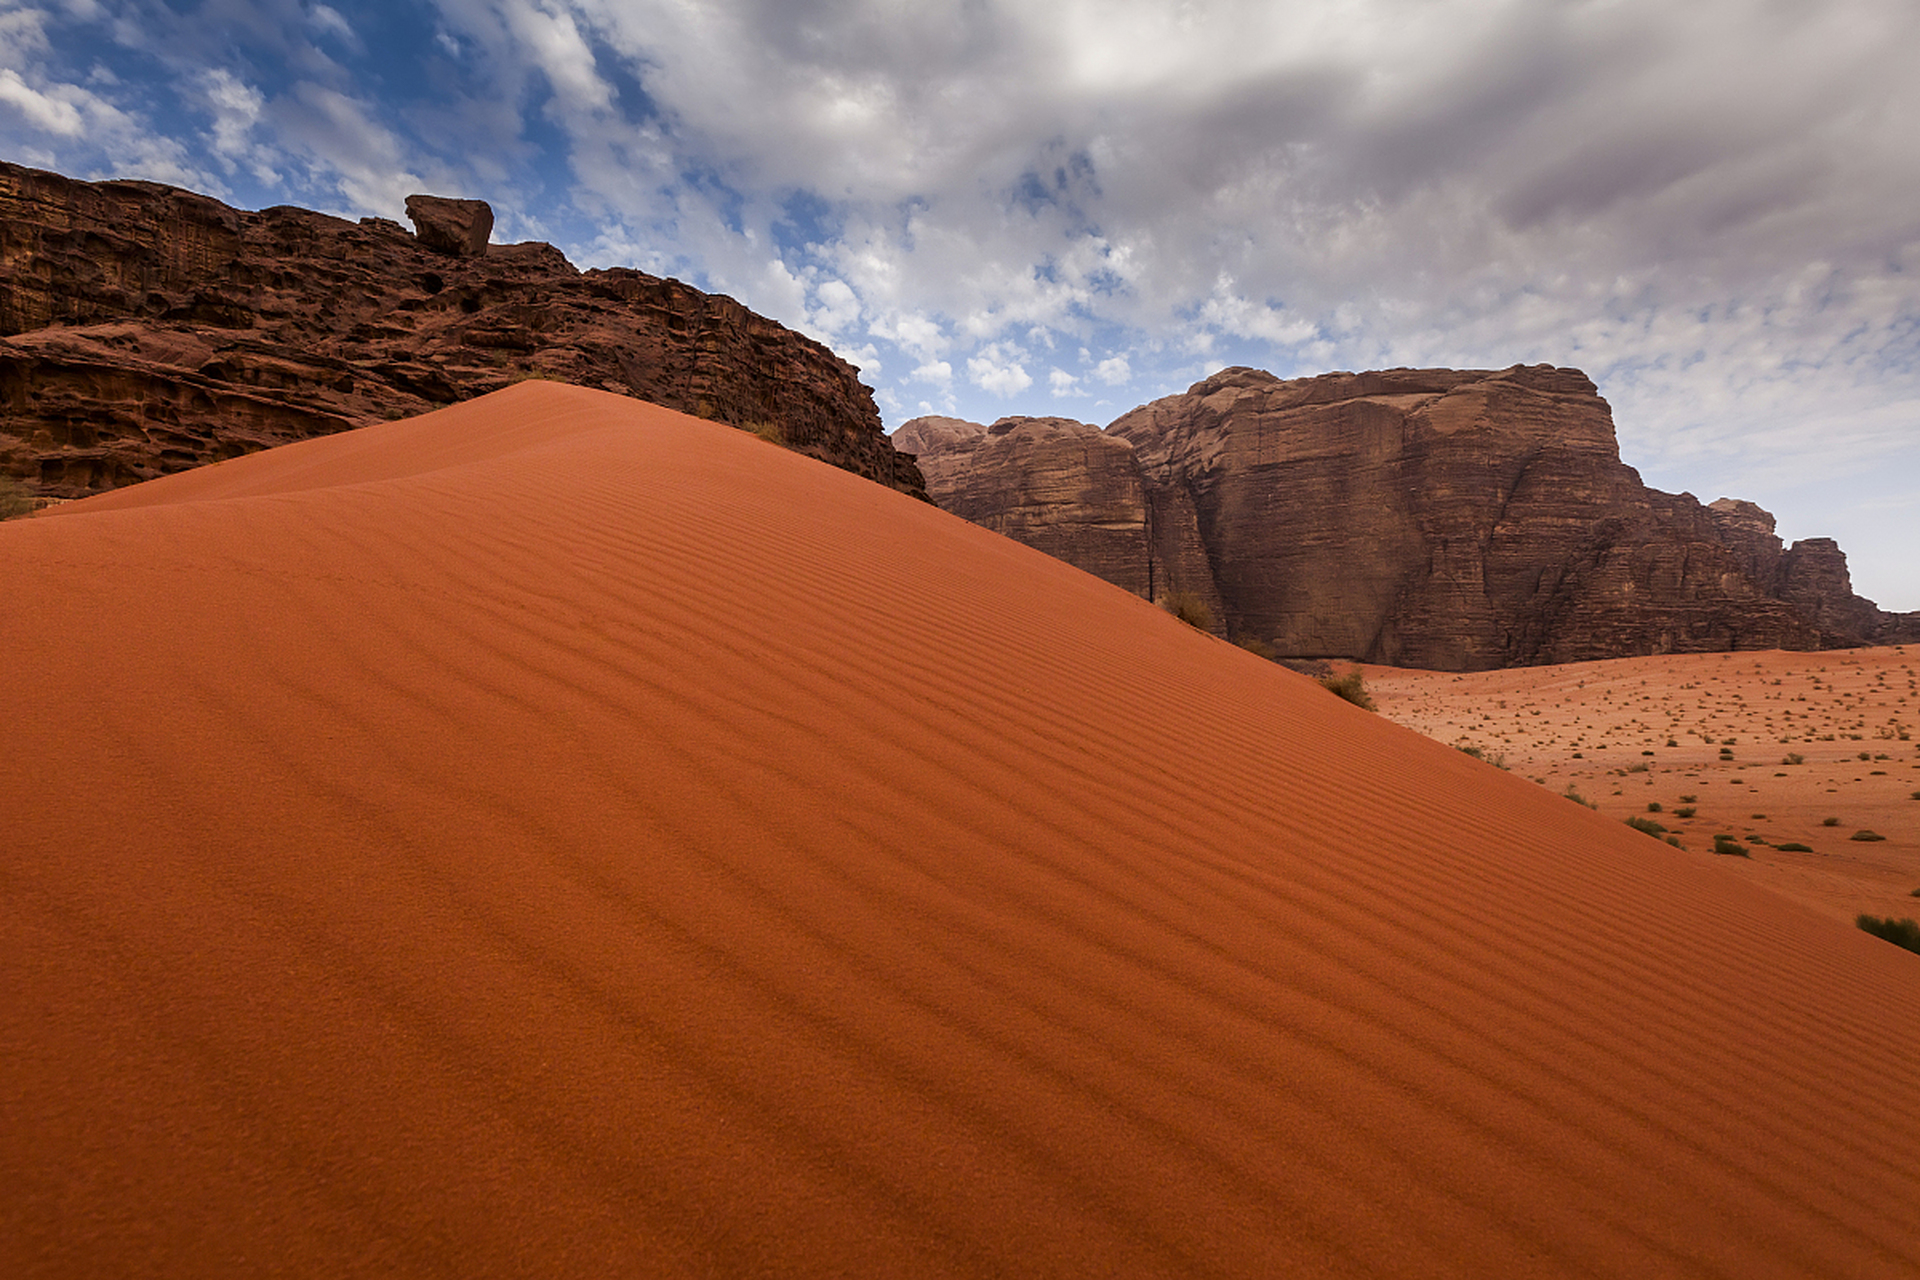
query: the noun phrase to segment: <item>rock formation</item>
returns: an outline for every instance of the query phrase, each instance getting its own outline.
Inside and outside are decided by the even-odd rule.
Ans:
[[[406,202],[418,236],[387,219],[344,220],[291,207],[242,212],[202,195],[143,181],[88,183],[0,162],[0,474],[19,476],[47,497],[73,498],[286,442],[434,409],[534,376],[606,389],[776,436],[787,446],[902,491],[925,496],[919,471],[886,438],[869,389],[830,350],[728,299],[629,269],[579,271],[547,244],[488,245],[493,213],[484,202],[415,195]]]
[[[1341,658],[1455,670],[1669,652],[1818,647],[1906,639],[1920,617],[1887,614],[1852,594],[1839,548],[1820,538],[1782,549],[1770,516],[1752,503],[1659,493],[1620,461],[1609,408],[1579,371],[1541,366],[1500,371],[1396,370],[1284,381],[1254,369],[1230,369],[1121,417],[1102,434],[1089,427],[1038,433],[1015,418],[988,430],[949,422],[935,431],[909,424],[935,502],[1146,595],[1186,590],[1207,600],[1226,635],[1269,643],[1282,657]],[[1102,525],[1102,495],[1139,493],[1121,504],[1134,532],[1098,544],[1087,528]]]

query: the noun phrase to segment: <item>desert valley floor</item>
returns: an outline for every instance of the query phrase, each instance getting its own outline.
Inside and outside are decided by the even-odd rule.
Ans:
[[[1461,677],[1368,672],[1388,716],[1372,715],[1083,573],[906,497],[734,431],[603,392],[534,381],[440,412],[235,459],[0,525],[0,650],[11,674],[0,785],[0,1273],[11,1277],[340,1275],[1913,1277],[1920,1269],[1920,957],[1854,929],[1848,912],[1911,902],[1913,744],[1874,735],[1906,707],[1905,654],[1754,655]],[[1619,819],[1697,793],[1676,850]],[[1748,861],[1705,851],[1718,831],[1767,839]]]
[[[1558,792],[1572,791],[1607,815],[1657,823],[1693,849],[1710,849],[1716,834],[1730,835],[1749,855],[1726,859],[1726,869],[1847,922],[1860,915],[1920,917],[1920,684],[1915,679],[1920,647],[1905,646],[1810,653],[1771,652],[1669,656],[1460,675],[1361,667],[1384,715],[1441,741],[1472,750]]]

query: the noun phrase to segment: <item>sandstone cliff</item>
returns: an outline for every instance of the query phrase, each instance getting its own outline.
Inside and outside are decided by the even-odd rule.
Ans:
[[[790,447],[902,491],[925,496],[920,473],[887,440],[869,389],[830,350],[723,297],[629,269],[579,271],[549,244],[488,245],[493,215],[484,203],[418,195],[407,202],[418,236],[385,219],[347,221],[291,207],[241,212],[203,195],[145,182],[88,183],[0,162],[0,474],[18,475],[48,497],[76,497],[286,442],[428,410],[493,391],[521,378],[542,377],[606,389],[776,436]]]
[[[1652,653],[1814,647],[1903,639],[1912,616],[1888,615],[1852,594],[1837,546],[1813,539],[1783,550],[1767,512],[1729,499],[1712,505],[1650,489],[1619,458],[1609,407],[1581,372],[1542,366],[1499,371],[1395,370],[1284,381],[1254,369],[1231,369],[1119,418],[1104,437],[1130,445],[1140,504],[1156,512],[1156,537],[1133,539],[1135,559],[1116,564],[1113,546],[1095,555],[1086,536],[1047,543],[1025,531],[1085,522],[1096,507],[1086,496],[1111,483],[1073,465],[1089,446],[1022,461],[948,427],[922,458],[935,502],[1057,554],[1135,592],[1148,577],[1167,587],[1203,592],[1233,638],[1265,641],[1284,657],[1338,657],[1457,671]],[[1110,445],[1099,454],[1102,477],[1125,473],[1124,459]],[[1038,466],[1043,484],[1009,477],[1020,466]]]

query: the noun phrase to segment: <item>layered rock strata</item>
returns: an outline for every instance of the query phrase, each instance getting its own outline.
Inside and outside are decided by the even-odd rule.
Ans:
[[[1073,461],[1096,456],[1089,441],[1046,456],[1038,488],[1018,473],[1023,460],[949,428],[922,456],[935,502],[1076,563],[1132,591],[1148,580],[1203,596],[1233,638],[1260,640],[1287,658],[1344,658],[1457,671],[1666,652],[1822,647],[1907,638],[1918,618],[1887,614],[1852,594],[1839,548],[1820,538],[1782,548],[1770,516],[1755,505],[1726,499],[1712,505],[1650,489],[1620,460],[1609,407],[1580,371],[1539,366],[1496,371],[1396,370],[1284,381],[1254,369],[1231,369],[1123,416],[1103,432],[1098,473]],[[1140,505],[1154,513],[1154,537],[1135,536],[1131,560],[1086,538],[1045,541],[1030,531],[1086,521],[1097,507],[1086,495],[1108,491],[1130,470],[1114,443],[1129,445]]]
[[[493,212],[482,202],[416,195],[407,202],[418,236],[386,219],[344,220],[292,207],[243,212],[201,195],[148,182],[85,182],[0,163],[0,473],[16,475],[50,498],[78,497],[281,443],[434,409],[534,376],[605,389],[762,432],[797,450],[905,492],[925,496],[919,471],[886,438],[870,391],[834,353],[729,299],[631,269],[579,270],[544,243],[488,244]]]

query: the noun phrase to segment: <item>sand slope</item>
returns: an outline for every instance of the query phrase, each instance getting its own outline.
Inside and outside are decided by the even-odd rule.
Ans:
[[[746,435],[597,392],[533,382],[438,414],[261,454],[0,527],[0,650],[10,674],[0,776],[0,1274],[35,1275],[1916,1275],[1920,1265],[1920,959],[1328,695],[1041,554]]]

